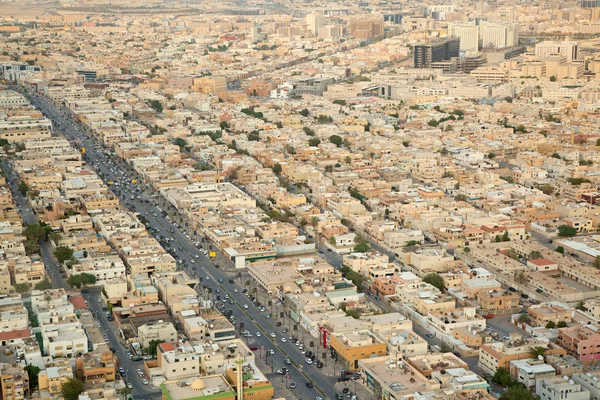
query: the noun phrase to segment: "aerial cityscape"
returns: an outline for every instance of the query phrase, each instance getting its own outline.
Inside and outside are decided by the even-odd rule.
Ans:
[[[600,0],[261,1],[163,0],[4,0],[0,2],[0,400],[51,399],[88,400],[600,400]]]

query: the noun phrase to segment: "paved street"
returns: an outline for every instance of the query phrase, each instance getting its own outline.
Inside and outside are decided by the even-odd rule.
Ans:
[[[26,225],[39,223],[39,220],[37,216],[33,211],[27,199],[16,189],[20,180],[13,178],[13,173],[12,166],[6,160],[2,160],[1,162],[11,189],[14,198],[23,221]],[[53,255],[53,251],[51,243],[49,241],[40,242],[40,252],[46,268],[46,272],[55,288],[64,288],[67,286],[65,281],[61,276],[58,262]]]
[[[232,285],[228,281],[233,276],[215,267],[184,234],[180,229],[169,221],[152,205],[143,203],[142,196],[127,197],[127,190],[135,190],[136,184],[123,189],[122,200],[130,209],[143,215],[149,223],[150,227],[158,230],[157,235],[172,238],[177,247],[181,247],[184,251],[177,251],[176,258],[184,261],[190,275],[195,265],[197,276],[203,278],[202,284],[213,290],[213,298],[217,297],[215,291],[218,286],[223,297],[226,292],[234,302],[233,306],[229,304],[237,321],[252,333],[261,332],[261,336],[252,338],[250,345],[265,346],[265,351],[257,351],[257,357],[263,357],[267,365],[272,365],[273,372],[285,365],[285,359],[290,358],[294,364],[287,366],[290,371],[290,382],[295,382],[299,386],[294,390],[297,398],[315,398],[319,396],[334,399],[335,395],[335,377],[329,377],[317,372],[317,367],[304,363],[304,358],[296,346],[289,339],[290,333],[286,334],[286,343],[281,341],[283,327],[276,327],[277,318],[267,318],[267,311],[261,314],[241,292],[243,288],[238,280]],[[118,167],[111,163],[109,168],[105,161],[101,160],[92,140],[84,136],[80,130],[63,111],[59,111],[52,102],[39,96],[30,96],[32,103],[42,110],[45,115],[59,125],[69,139],[81,141],[86,150],[85,158],[88,163],[101,173],[105,182],[118,180]],[[138,397],[143,397],[146,387],[136,384],[137,374],[128,377],[134,385],[133,393]],[[135,369],[128,357],[118,351],[117,356],[126,369]],[[110,343],[116,343],[116,335],[111,328]],[[100,314],[100,319],[103,326],[108,326],[108,321]],[[272,356],[265,355],[268,349],[274,349],[276,353]],[[314,388],[307,388],[306,383],[310,381],[314,384]],[[143,191],[143,197],[149,195],[152,191]],[[276,334],[276,339],[270,336],[271,331]],[[243,308],[243,304],[249,304],[248,310]],[[222,284],[217,283],[220,277]],[[93,300],[89,304],[96,304]],[[238,294],[233,290],[237,288]],[[266,369],[266,373],[272,372]]]

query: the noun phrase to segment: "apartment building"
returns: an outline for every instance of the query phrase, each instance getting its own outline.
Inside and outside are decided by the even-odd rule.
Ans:
[[[530,390],[535,390],[537,380],[547,378],[551,378],[556,376],[556,370],[551,366],[537,359],[530,359],[516,360],[510,362],[510,373],[514,380],[522,383]]]
[[[479,366],[489,373],[493,374],[500,366],[510,371],[510,362],[516,360],[531,359],[531,350],[535,347],[541,347],[546,348],[545,355],[566,355],[567,353],[564,349],[553,344],[547,340],[529,339],[523,339],[517,334],[516,336],[507,341],[483,344],[479,350]]]
[[[199,356],[196,352],[191,344],[180,342],[162,343],[158,345],[157,366],[158,370],[164,377],[167,381],[171,380],[182,379],[198,376],[200,372]]]
[[[148,324],[138,327],[138,341],[143,348],[147,348],[150,344],[151,341],[160,341],[170,343],[177,341],[177,331],[171,322],[159,322],[152,324]]]
[[[559,329],[557,343],[564,347],[570,354],[578,357],[581,362],[591,362],[600,359],[600,335],[598,325],[586,325],[584,326],[578,325],[576,326],[568,327]]]
[[[5,139],[12,143],[22,142],[27,140],[51,138],[52,129],[52,122],[46,118],[35,118],[27,116],[15,116],[9,117],[0,118],[0,139]]]
[[[22,364],[16,364],[0,363],[0,395],[2,396],[2,400],[23,400],[29,398],[30,394],[30,390],[28,373],[24,371]]]
[[[330,346],[336,353],[347,369],[353,370],[358,369],[358,361],[367,358],[385,356],[387,353],[387,344],[367,330],[360,331],[337,333],[332,333],[329,337]]]
[[[541,379],[536,382],[536,389],[535,393],[543,400],[590,400],[590,392],[582,387],[582,385],[578,384],[566,377],[558,377],[547,378]]]

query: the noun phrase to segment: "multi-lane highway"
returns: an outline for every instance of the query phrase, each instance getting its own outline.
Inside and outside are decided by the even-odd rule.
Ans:
[[[240,324],[254,336],[248,339],[249,345],[259,347],[256,357],[262,357],[267,365],[272,366],[273,372],[285,366],[289,369],[290,381],[299,385],[294,390],[298,398],[314,398],[318,397],[335,398],[335,377],[325,376],[313,365],[306,364],[299,348],[289,338],[294,332],[283,333],[284,326],[276,327],[278,320],[275,315],[271,318],[267,317],[268,311],[260,312],[242,292],[243,288],[240,281],[228,282],[235,277],[216,267],[199,250],[179,227],[173,223],[158,210],[151,200],[148,204],[144,201],[153,193],[151,189],[130,184],[120,188],[121,199],[132,211],[140,213],[148,222],[150,230],[160,237],[169,237],[175,245],[170,248],[175,250],[176,259],[183,261],[189,273],[195,272],[203,280],[202,285],[198,285],[200,291],[204,285],[211,289],[213,300],[218,294],[222,299],[226,293],[233,302],[228,302],[226,308],[231,309],[236,320]],[[124,176],[130,182],[134,173],[130,170],[122,169],[112,160],[106,157],[102,150],[96,150],[95,142],[73,123],[68,110],[56,107],[54,103],[44,97],[28,94],[30,101],[58,126],[71,141],[80,141],[86,149],[85,158],[88,164],[100,172],[104,182],[116,182]],[[136,376],[129,377],[134,385],[133,392],[136,397],[143,397],[148,391],[147,387],[136,385]],[[123,354],[117,354],[121,363],[127,365],[130,360],[126,356],[122,363]],[[100,319],[103,326],[111,326],[101,314]],[[291,365],[284,364],[287,358],[293,361]],[[274,350],[273,356],[267,355],[267,350]],[[109,336],[111,344],[117,338]],[[310,382],[314,388],[306,386]],[[266,373],[272,372],[268,367]],[[274,339],[270,333],[276,334]],[[221,293],[216,293],[217,287]],[[243,304],[248,304],[247,310]],[[265,351],[260,350],[264,346]]]

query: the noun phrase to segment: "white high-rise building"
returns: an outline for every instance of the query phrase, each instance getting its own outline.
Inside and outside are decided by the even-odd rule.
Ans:
[[[495,23],[490,23],[483,20],[480,24],[480,28],[481,48],[499,48],[512,47],[518,45],[518,35],[519,27],[517,24]]]
[[[473,23],[466,24],[462,23],[450,23],[448,26],[448,36],[460,38],[460,52],[473,52],[478,51],[479,47],[479,35],[480,37],[479,27]]]
[[[545,41],[535,45],[535,55],[539,57],[546,57],[553,54],[559,54],[565,56],[567,60],[565,61],[570,62],[579,58],[578,47],[578,42],[563,42],[549,41]]]
[[[311,13],[306,16],[306,20],[307,28],[310,33],[315,36],[319,35],[320,28],[324,25],[324,17],[322,11],[316,11]]]

